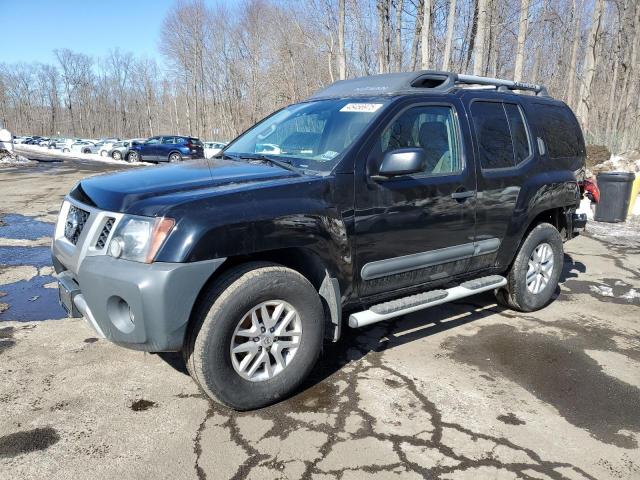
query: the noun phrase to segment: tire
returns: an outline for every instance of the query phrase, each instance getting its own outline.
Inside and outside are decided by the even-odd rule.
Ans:
[[[111,155],[114,160],[121,160],[122,158],[122,153],[116,150],[117,151],[113,151]]]
[[[183,160],[181,155],[180,154],[176,152],[172,152],[168,157],[168,162],[173,163],[177,163],[182,161]]]
[[[136,152],[129,152],[126,156],[126,161],[130,163],[140,161],[140,158],[138,153]]]
[[[87,149],[86,149],[81,153],[86,154],[90,154],[91,152],[91,150]]]
[[[541,309],[549,303],[557,287],[563,265],[563,243],[560,234],[556,228],[548,223],[541,223],[531,230],[520,247],[510,270],[507,275],[507,285],[496,292],[496,297],[499,303],[510,308],[523,312],[530,312]],[[539,261],[546,258],[546,262]]]
[[[296,271],[277,265],[260,262],[252,262],[233,269],[223,274],[221,278],[205,289],[193,313],[191,325],[186,337],[183,353],[189,373],[207,395],[216,401],[238,410],[249,410],[266,406],[285,398],[297,389],[309,374],[319,357],[323,343],[324,313],[318,293],[310,282]],[[240,362],[231,351],[232,344],[240,337],[235,334],[245,319],[251,323],[250,311],[273,300],[284,303],[296,311],[301,332],[296,350],[281,370],[269,378],[249,379],[242,376],[235,365]],[[273,358],[270,347],[260,347],[269,352],[257,353],[248,363],[249,367],[261,355],[266,355],[270,363]],[[266,364],[261,364],[254,376],[267,375]],[[246,340],[249,346],[258,337]],[[278,336],[274,336],[275,340],[272,346],[276,348]],[[255,345],[263,345],[262,339]]]
[[[101,152],[100,150],[100,156],[105,157],[107,157],[108,156],[108,152],[106,150],[102,150]]]
[[[64,150],[63,148],[63,153],[69,153],[70,151],[70,149],[66,148]]]

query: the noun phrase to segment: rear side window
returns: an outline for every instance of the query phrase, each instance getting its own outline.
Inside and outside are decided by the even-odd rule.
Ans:
[[[508,118],[511,134],[514,150],[515,160],[515,164],[518,165],[529,157],[531,153],[531,144],[524,118],[521,108],[515,104],[505,103],[504,106]]]
[[[172,144],[176,143],[174,137],[163,137],[162,139],[162,143],[165,144]]]
[[[566,107],[557,106],[538,103],[538,124],[547,145],[548,154],[552,158],[557,158],[572,157],[584,155],[584,149],[581,131],[579,126],[571,111]]]
[[[498,102],[488,102],[478,101],[471,104],[471,111],[474,123],[479,153],[479,159],[483,169],[492,169],[514,167],[514,153],[509,124],[502,103]]]

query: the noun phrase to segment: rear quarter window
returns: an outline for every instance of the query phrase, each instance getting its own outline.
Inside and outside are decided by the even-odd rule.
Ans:
[[[562,106],[542,104],[536,104],[538,125],[546,144],[548,153],[551,158],[560,158],[581,156],[585,154],[583,137],[580,127],[575,117],[568,107]]]

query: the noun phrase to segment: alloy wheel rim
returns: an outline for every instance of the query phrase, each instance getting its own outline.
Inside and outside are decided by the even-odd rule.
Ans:
[[[282,372],[288,367],[298,351],[302,336],[302,323],[299,315],[295,308],[283,300],[271,300],[262,303],[252,308],[241,318],[234,331],[231,342],[230,349],[231,358],[234,369],[243,379],[255,382],[269,380]]]
[[[528,267],[526,275],[526,283],[528,291],[534,294],[537,294],[544,290],[550,281],[554,265],[554,255],[551,246],[547,243],[542,243],[533,250],[528,262]]]

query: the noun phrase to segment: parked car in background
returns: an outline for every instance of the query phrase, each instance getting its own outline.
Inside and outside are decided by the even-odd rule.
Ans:
[[[50,140],[49,144],[49,148],[60,149],[64,151],[65,147],[67,147],[74,143],[75,140],[67,138],[54,138]]]
[[[16,144],[22,144],[27,140],[31,138],[32,137],[24,136],[14,136],[13,139],[13,143]]]
[[[40,136],[33,136],[24,142],[22,143],[29,145],[39,145],[39,142],[44,138]]]
[[[111,156],[114,160],[118,160],[127,159],[127,154],[129,150],[132,145],[136,145],[144,143],[147,139],[130,139],[128,140],[119,141],[114,143],[108,153],[108,156]]]
[[[136,161],[167,162],[179,162],[186,159],[193,159],[204,158],[204,150],[202,142],[198,138],[185,136],[156,136],[150,138],[141,144],[131,146],[125,158],[131,162]]]
[[[279,155],[282,153],[281,149],[278,145],[272,144],[257,144],[256,147],[256,153],[264,154]]]
[[[51,138],[46,137],[42,137],[44,138],[41,138],[37,145],[42,146],[48,146],[50,139]]]
[[[105,156],[103,157],[109,156],[110,151],[112,150],[117,140],[110,141],[106,140],[102,141],[101,141],[96,144],[96,151],[93,153],[97,153],[101,156]]]
[[[222,151],[222,149],[228,144],[224,142],[204,142],[204,157],[208,159],[213,157]]]
[[[66,145],[63,149],[63,152],[76,152],[86,154],[92,153],[95,148],[95,144],[89,141],[85,140],[81,140],[75,142],[70,145]]]

